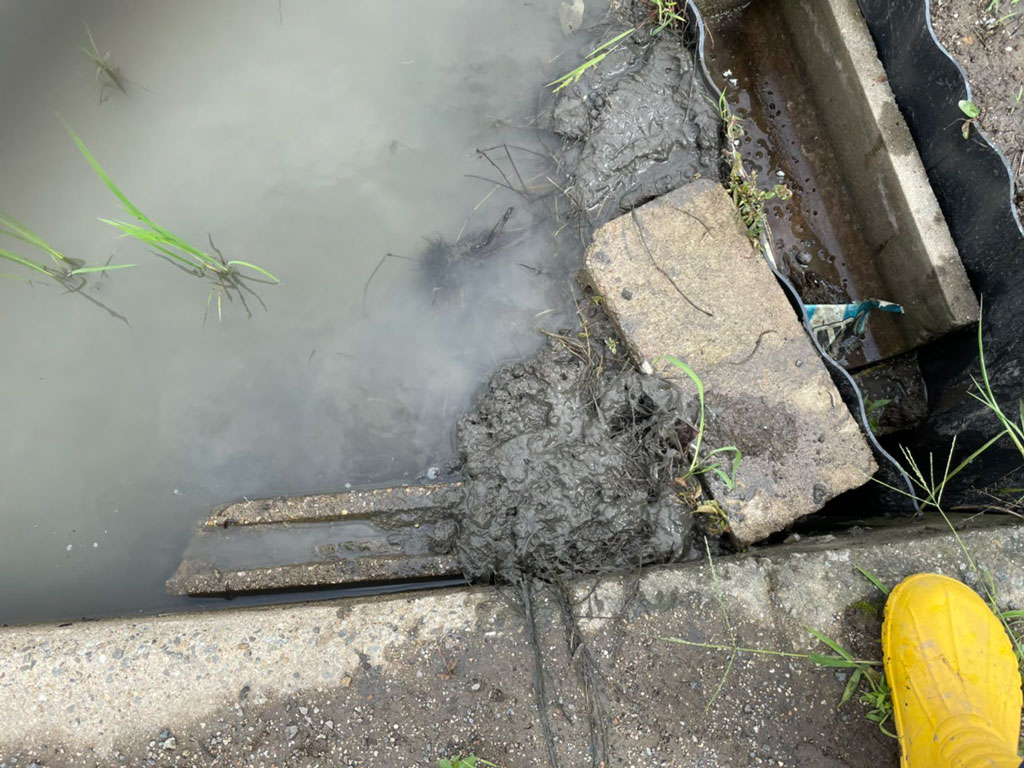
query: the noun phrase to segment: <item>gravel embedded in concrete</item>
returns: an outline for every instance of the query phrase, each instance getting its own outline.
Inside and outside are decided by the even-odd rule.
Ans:
[[[150,765],[433,766],[441,756],[472,752],[508,768],[547,764],[535,700],[533,653],[515,593],[486,589],[467,589],[416,596],[177,616],[0,629],[0,767]],[[609,766],[840,766],[872,768],[896,764],[895,744],[865,719],[856,700],[836,708],[846,682],[843,671],[817,668],[798,660],[740,653],[715,702],[706,710],[728,664],[729,653],[670,644],[662,636],[729,645],[723,604],[738,645],[803,653],[815,647],[804,626],[820,629],[863,657],[877,657],[881,596],[853,567],[858,564],[891,585],[910,573],[929,569],[978,583],[958,545],[948,534],[898,530],[836,539],[830,536],[716,561],[713,575],[706,562],[645,571],[642,576],[578,583],[573,593],[583,646],[571,654],[560,611],[546,592],[538,599],[535,612],[544,665],[548,708],[561,766],[592,766],[588,701],[595,701],[605,739],[597,742]],[[1024,530],[1007,526],[965,533],[962,538],[981,566],[989,569],[1005,608],[1024,608]],[[592,668],[595,696],[589,699],[577,675],[587,659]]]

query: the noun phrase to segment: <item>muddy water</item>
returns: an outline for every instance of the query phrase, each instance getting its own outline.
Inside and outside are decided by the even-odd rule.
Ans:
[[[810,75],[801,67],[777,0],[760,0],[741,11],[711,21],[713,43],[708,43],[707,58],[712,77],[725,89],[731,107],[745,130],[738,147],[746,167],[757,172],[759,186],[767,188],[783,182],[794,194],[789,200],[771,200],[765,208],[780,269],[795,283],[805,303],[844,303],[870,298],[888,299],[884,285],[873,264],[873,255],[858,231],[853,205],[809,89]],[[903,349],[897,321],[881,313],[871,314],[862,343],[846,349],[842,362],[852,369]]]
[[[41,282],[0,281],[0,426],[0,622],[171,609],[185,602],[162,591],[196,523],[214,505],[242,497],[314,492],[435,475],[453,456],[452,430],[456,417],[499,363],[530,353],[537,345],[536,325],[567,325],[571,306],[565,291],[578,253],[543,204],[467,175],[501,178],[474,150],[505,141],[544,153],[534,126],[537,90],[565,45],[553,5],[448,0],[402,6],[305,0],[230,0],[177,2],[2,0],[0,6],[0,210],[33,227],[67,254],[94,263],[136,263],[138,267],[93,279],[80,296]],[[251,299],[252,318],[235,302],[203,322],[209,285],[174,269],[95,219],[119,215],[116,203],[83,161],[55,115],[69,122],[126,193],[155,220],[200,245],[211,235],[225,256],[257,263],[281,278],[281,285],[259,287],[266,311]],[[491,229],[510,205],[514,208],[499,246],[433,275],[418,258],[431,236],[465,244]],[[127,94],[102,90],[79,46],[88,43],[83,23],[130,81]],[[513,149],[523,183],[543,193],[542,161]],[[521,183],[502,153],[504,170],[515,187]],[[121,323],[90,298],[128,319]]]

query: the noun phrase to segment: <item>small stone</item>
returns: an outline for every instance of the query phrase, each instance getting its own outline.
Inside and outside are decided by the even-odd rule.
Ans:
[[[813,258],[811,253],[804,251],[798,253],[796,259],[799,264],[806,266],[810,264]]]
[[[471,684],[471,690],[475,692],[480,690],[481,686],[482,685],[478,682]]]
[[[349,676],[344,676],[340,682],[340,687],[346,688],[350,686],[352,682],[352,678]]]
[[[286,726],[285,732],[286,740],[293,740],[296,736],[298,732],[298,727],[294,725]]]
[[[300,714],[304,716],[308,714],[308,708],[306,707],[299,707],[299,710]]]
[[[174,750],[176,747],[176,738],[172,736],[167,739],[161,743],[161,748],[165,750]]]

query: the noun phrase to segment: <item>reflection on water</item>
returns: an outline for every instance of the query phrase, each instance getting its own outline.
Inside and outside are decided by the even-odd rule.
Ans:
[[[453,420],[498,363],[530,352],[539,343],[535,327],[569,324],[568,277],[579,254],[546,201],[542,139],[535,130],[537,92],[549,62],[565,47],[553,6],[452,0],[394,6],[302,0],[244,0],[137,2],[130,0],[6,0],[0,3],[0,210],[28,223],[64,252],[91,264],[136,263],[138,267],[91,278],[81,294],[122,314],[131,326],[52,284],[0,280],[0,351],[0,424],[0,622],[164,609],[185,604],[163,594],[163,580],[174,570],[193,525],[214,505],[242,497],[338,490],[351,483],[410,481],[451,460]],[[184,274],[95,219],[126,217],[76,149],[55,114],[68,121],[126,195],[163,226],[204,247],[210,235],[225,257],[259,264],[282,280],[259,290],[267,309],[224,302],[222,322],[203,318],[210,286]],[[98,80],[85,23],[98,48],[130,81],[125,94]],[[504,175],[475,150],[507,143],[521,148],[491,154]],[[429,253],[446,242],[443,287]],[[488,246],[477,250],[509,207],[514,210]]]

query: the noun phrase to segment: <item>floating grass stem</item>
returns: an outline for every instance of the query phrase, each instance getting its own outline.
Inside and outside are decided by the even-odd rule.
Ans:
[[[87,266],[84,261],[67,256],[53,246],[40,235],[19,221],[6,214],[0,214],[0,235],[9,237],[42,251],[49,256],[53,264],[49,265],[18,254],[6,249],[0,248],[0,258],[20,265],[53,278],[72,288],[77,288],[84,279],[73,281],[72,279],[88,273],[104,272],[132,267],[134,264],[94,266]]]
[[[77,134],[65,123],[67,131],[98,177],[120,202],[123,208],[135,221],[131,222],[103,218],[99,220],[117,229],[124,235],[137,240],[152,249],[153,253],[192,275],[213,281],[207,304],[208,309],[214,294],[217,298],[218,318],[222,313],[222,299],[226,297],[231,302],[237,297],[247,313],[251,316],[245,295],[253,296],[265,309],[265,305],[247,283],[251,282],[267,284],[280,282],[277,277],[265,269],[251,262],[237,259],[227,260],[213,243],[212,235],[209,239],[211,253],[198,247],[156,223],[136,206],[113,181]],[[249,275],[240,272],[239,267],[257,274]]]
[[[599,65],[605,58],[619,47],[623,41],[635,32],[638,28],[632,27],[601,44],[586,56],[583,63],[571,71],[549,83],[545,87],[553,87],[554,93],[562,89],[578,82],[588,70]]]
[[[89,40],[89,46],[81,46],[81,49],[96,68],[95,77],[101,84],[100,103],[106,100],[108,91],[116,89],[127,95],[127,85],[130,81],[126,78],[121,69],[111,61],[110,52],[101,55],[89,28],[86,23],[85,27]]]

